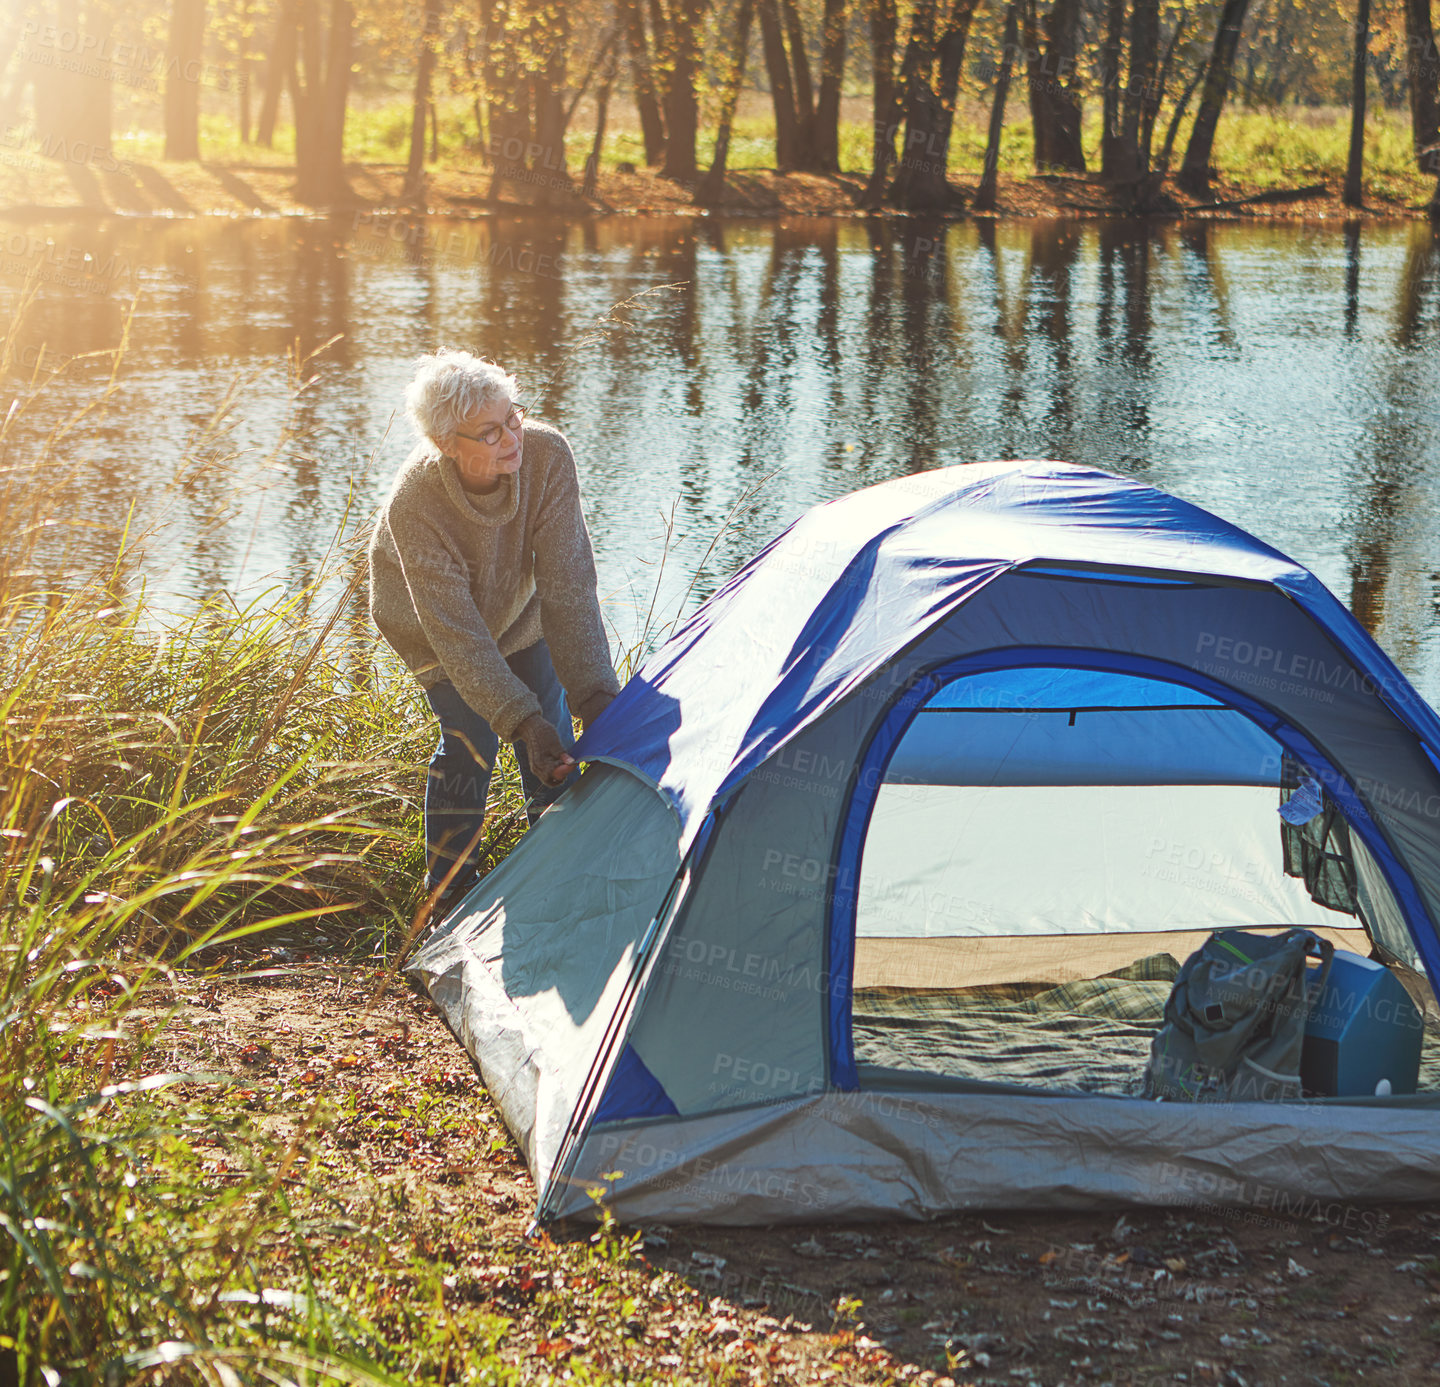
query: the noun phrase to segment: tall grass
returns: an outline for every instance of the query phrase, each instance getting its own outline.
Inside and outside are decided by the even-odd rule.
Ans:
[[[335,544],[328,586],[239,609],[224,596],[176,614],[122,594],[115,579],[136,532],[117,534],[112,562],[57,582],[49,519],[66,484],[62,459],[82,415],[93,421],[124,382],[123,342],[109,361],[89,362],[85,403],[51,426],[31,425],[39,403],[76,383],[60,376],[24,383],[0,424],[0,1229],[0,1379],[24,1383],[166,1381],[382,1381],[383,1371],[354,1354],[378,1340],[329,1308],[312,1279],[289,1198],[315,1112],[284,1140],[251,1126],[220,1075],[169,1072],[164,1030],[182,996],[220,955],[234,960],[269,934],[388,954],[409,930],[419,902],[418,787],[430,733],[409,680],[396,666],[356,655],[348,624],[364,565],[353,534]],[[0,355],[8,368],[24,302]]]

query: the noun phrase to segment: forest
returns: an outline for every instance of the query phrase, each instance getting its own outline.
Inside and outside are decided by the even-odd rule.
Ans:
[[[1193,195],[1204,196],[1226,138],[1225,109],[1322,112],[1349,131],[1344,201],[1362,203],[1366,111],[1403,114],[1418,174],[1440,176],[1440,66],[1429,0],[838,0],[132,0],[12,0],[0,36],[0,124],[50,157],[103,157],[127,131],[152,124],[171,162],[293,149],[297,196],[317,207],[344,200],[354,124],[370,111],[402,126],[407,188],[423,190],[427,170],[458,149],[485,165],[493,182],[528,187],[531,201],[561,205],[593,184],[606,155],[607,126],[636,129],[638,162],[691,187],[699,204],[721,193],[742,102],[765,109],[777,171],[863,175],[862,206],[941,211],[952,206],[955,135],[967,123],[984,151],[973,207],[991,205],[1006,120],[1029,126],[1035,173],[1083,174],[1132,193],[1140,208],[1166,176]]]

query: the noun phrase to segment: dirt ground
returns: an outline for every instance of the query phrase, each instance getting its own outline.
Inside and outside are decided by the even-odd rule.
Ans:
[[[350,195],[339,210],[416,211],[456,215],[525,211],[548,215],[636,214],[689,212],[734,215],[864,215],[857,204],[865,182],[860,175],[781,174],[769,169],[732,169],[722,198],[698,205],[695,185],[668,179],[649,169],[603,173],[592,197],[580,196],[578,170],[566,178],[541,174],[532,181],[493,183],[489,170],[448,166],[430,170],[423,196],[407,196],[401,164],[352,164],[347,169]],[[0,212],[41,217],[68,214],[280,216],[313,214],[318,210],[296,199],[293,167],[275,163],[142,163],[84,150],[85,158],[44,158],[37,152],[0,149]],[[1149,192],[1145,209],[1152,215],[1238,219],[1277,217],[1315,220],[1425,216],[1425,206],[1374,197],[1362,213],[1341,204],[1338,187],[1315,187],[1301,196],[1267,194],[1219,181],[1208,201],[1179,192],[1170,182]],[[1137,209],[1134,192],[1108,190],[1095,176],[1067,175],[1012,177],[1000,178],[996,209],[982,216],[1009,217],[1133,215]],[[953,181],[956,215],[965,215],[975,191],[974,179]]]
[[[1424,1383],[1440,1380],[1440,1209],[1411,1205],[1314,1206],[1290,1213],[1266,1200],[1241,1210],[1205,1206],[1078,1215],[986,1211],[923,1224],[893,1223],[738,1230],[652,1226],[614,1273],[630,1286],[627,1319],[576,1310],[563,1337],[527,1311],[538,1285],[565,1286],[565,1241],[525,1238],[536,1191],[465,1056],[426,997],[376,969],[294,959],[279,949],[240,976],[184,984],[168,1039],[171,1062],[230,1072],[245,1103],[283,1130],[318,1092],[327,1099],[311,1159],[336,1198],[365,1179],[404,1186],[417,1246],[447,1267],[446,1290],[512,1318],[502,1353],[526,1371],[559,1367],[738,1382],[1111,1383],[1271,1384]],[[393,1114],[425,1112],[408,1126]]]

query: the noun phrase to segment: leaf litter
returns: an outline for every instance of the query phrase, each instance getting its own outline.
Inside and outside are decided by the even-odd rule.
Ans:
[[[376,999],[373,970],[316,965],[261,979],[217,980],[207,1014],[173,1023],[185,1060],[237,1075],[227,1095],[282,1132],[294,1128],[303,1104],[325,1104],[305,1173],[309,1197],[327,1208],[330,1232],[300,1250],[278,1249],[270,1279],[279,1295],[307,1257],[323,1285],[353,1287],[351,1309],[394,1336],[434,1334],[437,1299],[450,1329],[522,1381],[919,1384],[1306,1383],[1366,1378],[1393,1384],[1432,1382],[1440,1371],[1440,1211],[1417,1205],[1322,1206],[1316,1218],[1294,1219],[1268,1209],[1190,1208],[960,1215],[933,1223],[736,1229],[655,1226],[595,1241],[592,1227],[526,1238],[535,1192],[522,1160],[481,1085],[428,1000],[393,984]]]

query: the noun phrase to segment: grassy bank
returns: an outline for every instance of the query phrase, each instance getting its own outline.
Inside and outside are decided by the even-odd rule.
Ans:
[[[512,1144],[451,1036],[396,970],[424,921],[418,799],[433,732],[412,681],[364,628],[350,629],[362,573],[358,527],[343,528],[317,585],[240,608],[223,595],[183,610],[158,608],[119,580],[129,549],[165,538],[116,528],[111,562],[78,571],[63,541],[81,480],[67,457],[76,430],[101,427],[128,368],[121,347],[101,361],[73,362],[18,394],[0,426],[0,1049],[0,1382],[24,1384],[498,1383],[734,1380],[706,1332],[708,1296],[643,1260],[638,1238],[607,1225],[570,1243],[525,1237],[534,1194]],[[507,751],[498,770],[485,856],[498,862],[523,830],[519,783]],[[175,468],[177,478],[230,459],[215,447],[244,392],[230,391]]]
[[[182,611],[158,608],[119,580],[129,548],[164,538],[116,528],[111,562],[79,571],[63,540],[82,481],[67,458],[76,430],[101,427],[128,368],[121,348],[32,381],[0,422],[0,1160],[0,1382],[28,1387],[105,1384],[802,1382],[859,1364],[862,1382],[893,1378],[889,1360],[858,1343],[853,1298],[840,1291],[797,1294],[761,1275],[783,1318],[716,1298],[718,1287],[647,1260],[639,1236],[602,1222],[569,1242],[526,1236],[535,1194],[513,1144],[451,1035],[396,969],[422,923],[418,796],[432,731],[411,681],[364,632],[348,629],[360,571],[353,528],[336,537],[325,582],[240,609],[223,596]],[[485,853],[497,862],[522,831],[518,775],[502,760]],[[216,445],[244,392],[229,391],[175,469],[178,478],[228,458]]]
[[[1225,111],[1216,141],[1214,165],[1223,182],[1271,188],[1323,180],[1342,184],[1348,155],[1350,112],[1340,107],[1247,109],[1236,105]],[[1380,197],[1426,200],[1434,183],[1416,170],[1407,110],[1371,110],[1366,126],[1366,184]],[[347,121],[346,158],[365,164],[403,163],[408,159],[411,119],[408,97],[400,96],[352,108]],[[490,167],[471,106],[458,97],[438,101],[437,165],[484,175]],[[732,134],[727,166],[734,171],[775,168],[774,120],[764,93],[747,92]],[[207,160],[293,163],[293,135],[284,130],[272,151],[240,143],[231,121],[208,116],[201,140]],[[955,179],[977,179],[983,166],[989,111],[978,102],[962,106],[953,133],[947,167]],[[872,151],[871,116],[866,99],[848,97],[839,129],[839,168],[858,176],[869,175]],[[1024,102],[1012,101],[1001,147],[999,172],[1022,179],[1033,172],[1033,128]],[[643,140],[626,107],[611,113],[600,161],[601,172],[614,173],[624,165],[645,166]],[[593,147],[593,119],[583,106],[566,135],[566,164],[578,178]],[[164,154],[162,130],[132,130],[117,153],[154,163]],[[1087,104],[1084,140],[1089,166],[1098,167],[1101,130],[1098,102]],[[706,127],[696,144],[700,168],[708,168],[714,154],[714,129]],[[1180,126],[1171,163],[1178,167],[1193,120],[1193,111]],[[1154,138],[1157,155],[1165,132],[1163,123]]]
[[[283,1381],[323,1368],[333,1380],[357,1380],[396,1362],[386,1333],[333,1306],[313,1224],[334,1197],[309,1175],[311,1145],[334,1118],[304,1087],[271,1119],[243,1095],[232,1052],[207,1055],[177,1044],[175,1024],[229,975],[303,953],[384,960],[396,954],[419,909],[418,774],[430,740],[407,675],[379,661],[353,659],[340,618],[354,592],[357,557],[341,543],[332,557],[344,594],[329,610],[307,591],[240,609],[223,596],[181,612],[156,610],[115,583],[127,548],[157,537],[117,532],[113,567],[56,581],[43,575],[67,570],[54,536],[73,490],[66,440],[79,428],[103,427],[108,399],[126,366],[117,349],[106,389],[84,381],[86,403],[50,425],[31,427],[31,416],[71,387],[63,372],[15,399],[0,435],[0,903],[0,1379],[23,1382]],[[177,473],[192,473],[199,458],[175,458]]]
[[[305,211],[294,195],[293,134],[282,126],[271,149],[239,143],[232,121],[208,115],[202,125],[201,163],[165,163],[160,128],[140,122],[120,136],[111,155],[69,161],[46,157],[33,131],[20,130],[0,159],[0,208],[85,208],[95,211],[246,214]],[[1228,215],[1354,216],[1340,201],[1348,149],[1349,115],[1344,109],[1289,107],[1271,110],[1227,109],[1216,142],[1214,199],[1223,201],[1320,184],[1325,188],[1301,203],[1254,206]],[[870,170],[870,114],[865,99],[847,98],[840,128],[840,176],[777,174],[769,99],[752,91],[741,106],[727,162],[731,174],[719,210],[750,213],[849,214]],[[595,197],[580,199],[578,185],[594,135],[583,105],[566,140],[566,165],[576,188],[563,210],[687,211],[694,208],[694,189],[646,169],[640,137],[623,108],[608,122]],[[347,118],[346,152],[353,202],[373,209],[412,206],[415,197],[403,187],[411,116],[407,98],[398,96],[353,104]],[[536,184],[491,185],[492,171],[470,106],[454,97],[440,100],[437,158],[427,165],[426,205],[432,211],[474,211],[495,194],[504,204],[523,205],[538,196]],[[1093,180],[1049,180],[1033,176],[1033,133],[1024,107],[1012,105],[1000,155],[999,215],[1085,215],[1124,210],[1123,200]],[[1367,122],[1365,184],[1367,213],[1385,216],[1422,214],[1435,188],[1415,167],[1406,113],[1377,108]],[[961,110],[950,146],[949,174],[962,198],[975,189],[983,162],[987,111],[973,104]],[[1099,110],[1090,102],[1084,138],[1091,169],[1098,165]],[[1166,185],[1175,207],[1184,210],[1206,203]],[[698,145],[699,165],[709,167],[714,132],[706,130]],[[1179,165],[1189,122],[1181,125],[1171,165]]]

